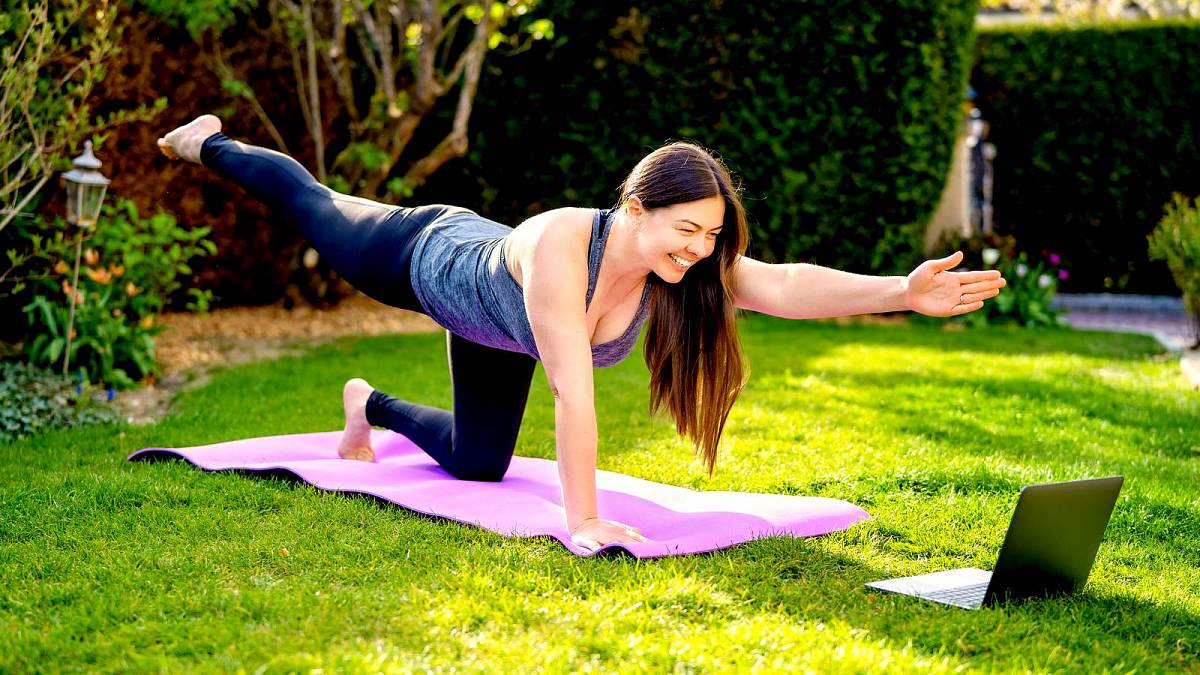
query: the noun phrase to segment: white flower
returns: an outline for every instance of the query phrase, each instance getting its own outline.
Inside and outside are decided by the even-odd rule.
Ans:
[[[989,266],[994,265],[999,258],[1000,254],[999,250],[992,248],[986,248],[982,250],[982,258],[984,263]]]
[[[1018,277],[1023,277],[1027,275],[1028,271],[1028,267],[1023,263],[1019,263],[1016,267],[1015,270]]]
[[[1051,277],[1047,274],[1043,274],[1039,276],[1037,281],[1039,288],[1046,288],[1050,286],[1053,281]]]

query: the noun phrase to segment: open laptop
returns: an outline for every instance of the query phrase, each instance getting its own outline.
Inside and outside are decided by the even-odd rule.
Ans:
[[[1022,489],[993,573],[977,568],[965,568],[868,583],[867,588],[913,596],[970,610],[993,605],[1002,601],[1054,595],[1076,591],[1086,582],[1123,481],[1122,476],[1033,485]]]

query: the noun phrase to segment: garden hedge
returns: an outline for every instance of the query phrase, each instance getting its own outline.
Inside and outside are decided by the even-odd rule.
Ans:
[[[1164,265],[1148,261],[1146,237],[1160,219],[1173,191],[1196,196],[1200,187],[1200,21],[1108,24],[1104,25],[985,28],[978,33],[973,81],[982,115],[990,123],[990,139],[999,147],[995,163],[995,219],[1001,231],[1015,236],[1020,248],[1032,251],[1043,249],[1059,252],[1072,273],[1063,290],[1178,293]]]
[[[906,272],[919,255],[921,235],[944,187],[953,139],[962,118],[976,1],[904,0],[880,4],[836,0],[767,0],[747,2],[672,0],[652,3],[559,1],[543,3],[529,19],[552,18],[556,40],[511,57],[490,59],[471,122],[474,133],[469,159],[444,168],[416,197],[420,201],[447,201],[472,207],[493,218],[513,224],[535,212],[562,205],[610,206],[625,174],[648,151],[671,139],[690,139],[717,151],[743,183],[752,226],[752,252],[770,261],[805,260],[866,272]]]
[[[898,0],[876,8],[871,3],[767,0],[752,3],[670,0],[645,4],[559,0],[544,2],[522,20],[553,19],[555,37],[514,55],[502,46],[488,56],[470,125],[472,136],[469,157],[444,166],[409,203],[447,202],[473,208],[486,216],[512,225],[541,210],[566,205],[605,207],[614,203],[618,184],[641,155],[671,139],[688,138],[716,150],[743,180],[753,230],[752,251],[768,260],[806,260],[860,271],[899,272],[914,263],[921,233],[942,189],[969,69],[975,1]],[[223,92],[185,30],[168,25],[154,5],[128,0],[122,4],[125,44],[95,105],[100,112],[124,108],[150,96],[168,95],[172,104],[155,124],[118,129],[102,150],[115,192],[147,209],[168,208],[185,224],[211,227],[218,254],[195,265],[202,286],[214,290],[219,304],[271,303],[310,272],[298,267],[304,246],[295,231],[269,219],[265,207],[210,172],[168,163],[156,154],[155,136],[205,110],[218,111],[236,137],[269,146],[271,142],[244,102]],[[266,3],[262,1],[252,17],[243,16],[225,33],[243,67],[301,163],[311,166],[311,152],[290,86],[290,62],[259,39]],[[437,119],[421,129],[426,147],[438,138]],[[328,138],[343,121],[329,119]]]

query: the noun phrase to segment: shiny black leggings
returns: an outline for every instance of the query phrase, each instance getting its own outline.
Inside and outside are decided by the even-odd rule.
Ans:
[[[201,163],[235,182],[271,208],[275,217],[299,228],[307,240],[341,277],[372,298],[389,305],[424,313],[414,293],[409,271],[416,235],[450,207],[439,205],[410,208],[392,206],[335,192],[324,186],[292,158],[275,151],[234,141],[219,132],[204,141],[201,152]],[[387,428],[408,437],[452,475],[463,480],[498,481],[504,476],[513,455],[535,365],[531,356],[480,345],[447,332],[447,344],[454,399],[454,412],[412,403],[374,391],[367,402],[366,415],[370,424]]]

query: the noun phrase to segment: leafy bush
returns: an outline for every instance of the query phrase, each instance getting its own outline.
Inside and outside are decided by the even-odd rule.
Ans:
[[[93,138],[98,149],[113,130],[133,121],[149,121],[166,107],[166,97],[159,97],[148,103],[141,86],[127,88],[137,91],[119,105],[104,110],[93,107],[97,93],[112,76],[106,67],[121,51],[124,22],[117,20],[120,3],[89,0],[0,0],[0,241],[6,264],[0,267],[0,317],[0,340],[15,341],[22,337],[22,322],[13,319],[32,298],[25,280],[46,274],[32,238],[44,234],[43,214],[59,205],[59,174],[70,167],[69,157],[81,151],[84,138]]]
[[[806,260],[861,271],[907,273],[918,259],[924,227],[940,196],[950,162],[953,138],[960,127],[976,2],[943,0],[902,0],[882,4],[827,0],[739,2],[576,2],[543,3],[536,17],[551,19],[556,37],[493,64],[500,71],[481,80],[472,126],[476,129],[469,158],[458,174],[438,173],[413,201],[462,203],[502,222],[515,223],[535,212],[563,205],[609,206],[617,200],[615,189],[638,158],[669,139],[687,138],[717,150],[743,182],[751,220],[753,253],[769,261]]]
[[[1007,283],[998,296],[985,302],[983,308],[962,317],[960,321],[973,326],[1010,323],[1026,326],[1054,326],[1059,324],[1059,317],[1063,312],[1051,306],[1060,283],[1072,277],[1059,253],[1043,249],[1036,254],[1018,248],[1015,238],[1007,236],[986,235],[965,240],[950,238],[939,247],[944,255],[957,249],[964,252],[963,269],[995,269],[1001,271]]]
[[[1186,303],[1193,316],[1200,320],[1200,208],[1182,195],[1175,194],[1164,215],[1149,237],[1149,253],[1151,259],[1165,261],[1184,297]]]
[[[28,364],[5,361],[0,363],[0,441],[7,442],[50,429],[116,421],[119,415],[112,408],[94,401],[90,397],[81,395],[73,381],[52,372],[36,368]]]
[[[116,23],[117,5],[81,0],[15,2],[0,0],[0,107],[0,176],[0,233],[18,217],[29,217],[52,178],[68,164],[69,153],[81,140],[122,124],[149,120],[166,107],[165,97],[97,116],[87,102],[106,75],[105,63],[117,53],[121,30]],[[22,240],[1,240],[14,267],[22,263],[26,248]]]
[[[513,225],[532,214],[561,205],[608,206],[616,200],[615,188],[640,156],[669,139],[690,138],[717,150],[743,180],[753,235],[752,253],[770,261],[803,260],[860,271],[907,272],[918,256],[921,234],[945,183],[953,137],[961,122],[975,5],[971,0],[905,0],[871,3],[765,0],[761,2],[592,2],[563,0],[543,3],[513,24],[512,33],[535,36],[548,19],[554,34],[520,49],[501,44],[487,59],[470,122],[469,158],[448,163],[401,204],[451,202]],[[168,192],[180,221],[211,225],[221,254],[195,265],[206,283],[228,302],[273,303],[293,284],[302,288],[292,297],[321,298],[325,285],[310,284],[313,271],[289,272],[305,253],[296,231],[270,219],[265,206],[209,171],[164,170],[153,144],[156,133],[193,114],[175,107],[163,115],[157,129],[125,127],[112,140],[123,152],[112,159],[128,195],[146,209]],[[203,67],[164,69],[164,53],[178,64],[204,63],[205,57],[185,30],[153,22],[152,14],[170,3],[140,0],[133,5],[154,9],[124,15],[129,45],[114,63],[96,105],[114,109],[136,104],[136,96],[168,95],[198,110],[222,110],[231,134],[263,145],[273,142],[246,99],[223,95],[222,82]],[[315,170],[317,160],[303,131],[307,126],[294,97],[292,60],[262,39],[259,17],[235,22],[222,33],[242,76],[254,77],[260,102],[301,164]],[[408,158],[420,157],[450,128],[452,113],[437,109],[427,120],[431,137],[414,139]],[[332,80],[321,79],[322,99],[337,100]],[[180,2],[180,13],[201,18],[208,10]],[[240,6],[240,0],[220,0],[209,5],[218,9]]]
[[[208,228],[180,229],[174,217],[162,212],[143,219],[131,201],[121,199],[114,205],[106,203],[97,226],[86,231],[78,287],[72,290],[71,280],[75,255],[75,228],[57,220],[49,236],[31,235],[35,253],[44,272],[30,281],[35,294],[24,308],[29,327],[25,350],[33,363],[48,366],[60,361],[66,348],[66,334],[71,293],[75,293],[76,305],[70,362],[86,371],[88,379],[123,389],[158,371],[153,337],[162,329],[156,324],[171,295],[182,290],[182,277],[193,273],[188,263],[193,257],[213,254],[215,247],[207,238]],[[191,293],[194,305],[206,307],[208,298],[203,291]]]
[[[1139,23],[998,27],[981,30],[976,41],[976,63],[972,77],[980,109],[990,125],[989,139],[999,147],[995,162],[994,196],[996,226],[1035,251],[1044,248],[1060,252],[1074,264],[1068,288],[1073,291],[1131,291],[1155,293],[1173,292],[1169,271],[1146,258],[1145,237],[1173,192],[1193,190],[1200,171],[1200,41],[1200,20]]]
[[[965,317],[968,324],[977,325],[1012,322],[1025,326],[1052,326],[1058,324],[1061,311],[1051,307],[1059,282],[1068,278],[1067,270],[1058,267],[1058,254],[1049,254],[1045,260],[1036,260],[1024,251],[1011,256],[1000,255],[996,263],[987,267],[1001,271],[1007,283],[998,296],[986,302],[984,308]],[[984,249],[985,253],[992,251],[1000,252],[995,249]]]

